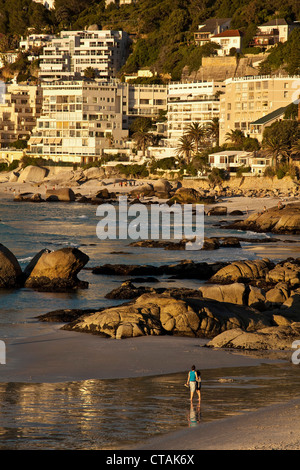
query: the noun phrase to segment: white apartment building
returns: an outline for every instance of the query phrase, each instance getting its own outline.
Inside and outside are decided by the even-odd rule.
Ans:
[[[73,78],[77,79],[83,77],[84,73],[87,68],[94,68],[97,78],[106,79],[110,79],[116,76],[116,73],[125,62],[128,51],[128,34],[122,31],[100,30],[94,25],[83,31],[61,31],[59,37],[54,38],[43,49],[40,66],[40,78],[43,80],[63,80]]]
[[[183,83],[169,84],[168,91],[167,126],[167,133],[168,137],[167,142],[168,146],[176,148],[178,144],[178,140],[182,137],[188,125],[194,122],[198,122],[205,127],[215,118],[219,118],[220,108],[220,100],[219,95],[225,91],[225,83],[213,81],[208,82],[202,81],[203,82]]]
[[[56,37],[55,35],[45,34],[31,34],[26,37],[21,37],[21,39],[19,43],[19,49],[22,51],[29,51],[35,48],[39,48],[48,45],[51,41],[55,39]]]
[[[128,111],[127,88],[122,83],[114,81],[107,81],[89,82],[81,81],[50,82],[42,84],[43,92],[43,106],[42,115],[38,120],[29,142],[31,153],[40,155],[56,160],[89,162],[100,157],[104,149],[114,145],[120,148],[124,147],[128,136]]]
[[[160,111],[166,111],[167,109],[168,85],[142,84],[129,84],[128,86],[129,106],[128,111],[130,124],[136,117],[146,117],[155,118],[159,116]]]
[[[251,129],[251,137],[254,137],[251,124],[270,113],[288,105],[298,99],[300,94],[300,77],[288,77],[280,76],[276,77],[266,76],[252,76],[240,78],[231,78],[225,81],[225,94],[220,96],[220,145],[228,142],[226,134],[233,130],[238,129],[244,132],[245,136],[250,135]],[[258,132],[256,136],[260,142],[262,139],[262,134]]]
[[[43,96],[43,110],[29,142],[31,153],[41,155],[55,160],[88,162],[99,158],[108,149],[114,152],[128,147],[129,127],[133,119],[140,116],[154,117],[154,110],[158,113],[158,109],[166,109],[166,102],[167,88],[160,85],[142,86],[122,83],[118,80],[102,80],[87,81],[83,80],[73,81],[69,80],[60,82],[42,82]],[[157,102],[159,98],[163,104]]]
[[[3,84],[0,88],[0,147],[5,148],[15,141],[29,138],[32,130],[36,126],[37,119],[40,115],[42,107],[42,91],[40,86],[12,84]]]

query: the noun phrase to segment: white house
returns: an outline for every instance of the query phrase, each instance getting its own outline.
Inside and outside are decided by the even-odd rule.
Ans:
[[[242,33],[238,30],[226,30],[211,37],[211,41],[222,47],[217,50],[219,56],[225,56],[230,54],[230,50],[234,48],[236,52],[240,52],[242,47]]]
[[[254,152],[250,152],[235,150],[225,150],[220,152],[209,154],[209,162],[210,168],[217,168],[225,170],[233,175],[240,168],[250,168],[249,175],[258,174],[263,174],[266,167],[272,165],[271,158],[265,158],[258,155]]]
[[[278,19],[273,19],[259,26],[258,31],[258,35],[264,36],[267,38],[271,36],[278,36],[278,42],[286,42],[290,33],[299,24],[295,23],[288,23],[285,19],[281,18],[276,18]]]
[[[236,172],[237,169],[241,167],[246,167],[250,166],[250,160],[254,153],[245,151],[231,150],[226,150],[220,152],[209,154],[209,164],[211,168],[217,168],[225,170],[229,172]]]
[[[198,25],[198,31],[194,33],[195,44],[201,46],[209,42],[212,36],[222,32],[226,30],[230,27],[231,18],[211,18],[206,20],[204,24]]]

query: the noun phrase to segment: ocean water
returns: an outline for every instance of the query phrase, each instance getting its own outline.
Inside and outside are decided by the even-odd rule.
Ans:
[[[56,384],[2,383],[0,378],[0,401],[1,413],[0,436],[0,449],[94,449],[119,448],[154,435],[216,419],[239,411],[243,412],[265,404],[264,396],[275,381],[278,386],[277,398],[281,396],[293,398],[293,384],[295,369],[289,364],[274,367],[264,366],[249,370],[232,370],[227,373],[236,377],[232,383],[220,383],[216,381],[225,371],[206,371],[205,387],[203,393],[206,398],[200,412],[190,408],[182,374],[134,379],[96,380]],[[249,249],[249,243],[243,243],[241,248],[227,248],[211,251],[171,251],[130,246],[131,240],[99,240],[96,233],[97,224],[100,220],[96,213],[97,206],[74,203],[15,203],[8,197],[0,200],[0,242],[12,251],[24,269],[36,253],[45,248],[52,250],[70,246],[78,247],[90,257],[88,268],[108,263],[115,264],[145,264],[158,265],[177,262],[187,259],[210,262],[265,257],[264,250]],[[20,338],[42,334],[50,326],[37,321],[36,316],[60,308],[94,308],[117,304],[115,300],[105,299],[105,294],[117,287],[127,278],[95,275],[85,268],[78,277],[89,282],[89,288],[72,293],[42,293],[28,289],[0,290],[0,339]],[[217,226],[220,218],[210,217],[205,220],[205,237],[238,235],[245,237],[265,238],[271,235],[226,231]],[[199,287],[199,280],[177,280],[172,282],[162,275],[159,286]],[[267,245],[275,261],[278,254],[275,243]],[[222,399],[229,389],[228,400]],[[226,221],[234,220],[227,215]],[[282,371],[287,379],[282,380]]]

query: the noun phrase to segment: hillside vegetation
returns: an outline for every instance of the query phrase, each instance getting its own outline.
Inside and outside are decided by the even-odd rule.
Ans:
[[[263,23],[276,16],[291,20],[299,19],[300,3],[296,0],[239,0],[139,0],[134,4],[118,7],[113,4],[105,8],[105,0],[56,0],[55,10],[49,12],[41,5],[28,0],[0,0],[0,52],[9,49],[17,38],[28,33],[28,28],[37,33],[45,31],[54,33],[64,29],[82,29],[92,24],[98,24],[101,29],[122,29],[129,33],[132,40],[131,53],[121,73],[132,73],[143,67],[148,67],[159,73],[171,74],[173,80],[180,79],[182,68],[187,65],[192,71],[198,69],[201,64],[202,56],[215,54],[214,47],[198,48],[193,43],[193,33],[204,20],[213,17],[232,17],[232,28],[239,29],[244,33],[244,47],[247,47],[256,30],[256,26]],[[271,70],[288,62],[290,54],[296,55],[292,48],[282,49],[266,67]],[[295,38],[294,44],[299,46],[299,39]]]

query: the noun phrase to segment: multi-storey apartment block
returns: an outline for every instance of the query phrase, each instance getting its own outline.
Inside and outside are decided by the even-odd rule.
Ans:
[[[300,92],[300,77],[294,77],[249,76],[251,77],[237,78],[225,80],[226,87],[225,94],[221,95],[220,120],[220,144],[224,144],[227,138],[226,134],[232,130],[239,129],[249,136],[251,130],[251,137],[255,137],[261,142],[262,136],[258,128],[254,129],[252,125],[258,120],[274,111],[286,106],[299,98]],[[252,133],[255,129],[258,133]]]
[[[130,124],[136,117],[146,117],[155,118],[159,117],[160,111],[167,111],[167,105],[168,85],[138,85],[128,84],[129,102],[129,118]]]
[[[84,161],[94,160],[102,154],[102,149],[111,146],[113,142],[120,148],[124,147],[128,134],[128,105],[126,88],[123,84],[112,81],[95,82],[75,81],[68,81],[59,83],[43,83],[43,110],[36,127],[29,142],[31,152],[51,158],[55,156],[61,159],[71,160],[78,156]]]
[[[81,31],[62,31],[58,37],[52,40],[43,49],[40,66],[40,78],[44,80],[57,79],[83,78],[86,69],[90,68],[94,69],[96,76],[103,79],[109,79],[115,77],[117,72],[124,63],[126,59],[128,48],[128,34],[122,31],[98,30],[96,26],[91,26],[87,30]]]
[[[38,86],[11,84],[5,85],[4,83],[0,91],[0,147],[5,148],[15,141],[29,138],[32,130],[36,126],[37,119],[40,115],[42,106],[42,89]]]
[[[170,84],[168,91],[168,110],[167,114],[168,122],[168,147],[176,147],[180,139],[190,124],[194,122],[199,122],[205,128],[215,118],[219,118],[220,106],[220,100],[219,95],[225,91],[225,86],[223,82],[206,82],[202,82]]]

